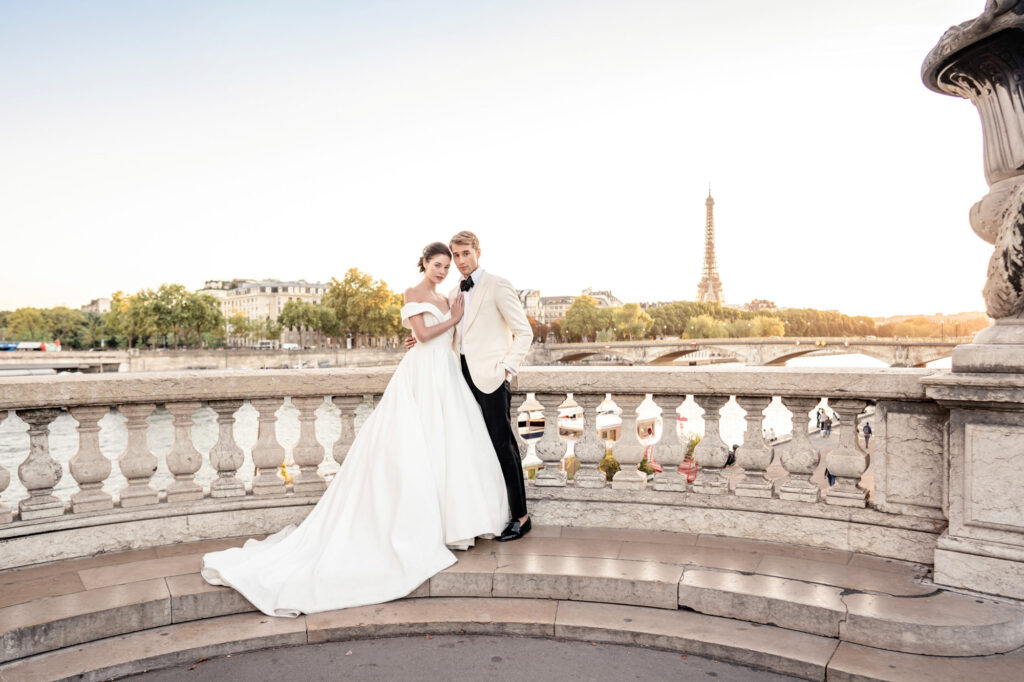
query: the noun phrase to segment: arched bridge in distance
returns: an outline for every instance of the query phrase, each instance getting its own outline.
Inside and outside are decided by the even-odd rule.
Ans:
[[[752,366],[781,366],[791,359],[809,354],[826,355],[859,353],[879,360],[892,367],[922,367],[930,362],[949,357],[957,345],[970,342],[969,338],[933,340],[859,339],[837,338],[721,338],[717,339],[679,339],[647,341],[616,341],[612,342],[535,344],[528,356],[529,363],[537,365],[580,362],[588,359],[607,358],[626,364],[643,365],[670,365],[700,351],[708,351],[701,356],[711,355],[713,360],[734,360]]]

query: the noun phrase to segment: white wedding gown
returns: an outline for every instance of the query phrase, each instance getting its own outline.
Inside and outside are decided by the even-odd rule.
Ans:
[[[417,345],[401,361],[378,404],[357,435],[342,466],[318,503],[299,527],[289,526],[262,541],[250,540],[242,546],[204,555],[201,573],[210,584],[231,586],[267,615],[289,616],[384,602],[406,596],[433,575],[457,561],[446,545],[466,545],[479,535],[501,533],[510,516],[504,480],[479,407],[464,380],[449,332]],[[408,303],[401,309],[403,324],[407,326],[409,317],[423,312],[426,326],[435,325],[449,316],[430,303]]]

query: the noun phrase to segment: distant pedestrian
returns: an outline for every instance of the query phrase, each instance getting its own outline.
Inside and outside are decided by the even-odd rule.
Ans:
[[[873,432],[872,428],[869,422],[865,422],[862,428],[862,432],[864,436],[864,442],[865,448],[868,448],[869,444],[869,440]]]
[[[816,416],[817,427],[820,434],[823,429],[824,412],[822,408],[818,408]]]
[[[828,438],[831,436],[832,420],[829,415],[825,414],[823,417],[822,426],[823,433],[823,437]]]
[[[824,474],[828,482],[829,487],[834,486],[836,478],[826,467]]]

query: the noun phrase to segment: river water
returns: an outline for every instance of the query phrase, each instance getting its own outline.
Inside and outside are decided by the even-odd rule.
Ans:
[[[17,467],[26,458],[29,448],[28,425],[11,412],[0,426],[0,464],[11,473],[11,484],[0,496],[1,501],[11,506],[28,495],[17,476]],[[61,465],[63,474],[53,494],[66,501],[78,486],[68,471],[68,463],[79,448],[75,420],[66,411],[51,424],[49,440],[52,455]],[[112,411],[101,420],[99,437],[101,452],[113,462],[112,471],[103,488],[114,496],[127,483],[117,468],[117,457],[125,450],[127,439],[124,416]],[[162,492],[173,479],[163,460],[174,440],[172,417],[166,410],[160,409],[148,418],[147,443],[160,462],[151,484]],[[209,463],[208,453],[217,440],[218,430],[215,411],[205,406],[194,415],[193,444],[204,456],[204,464],[197,474],[197,480],[207,488],[217,473]],[[258,413],[247,403],[235,414],[234,439],[245,454],[245,461],[238,473],[239,478],[249,483],[255,474],[250,452],[257,439]],[[326,402],[317,410],[316,433],[318,440],[325,448],[325,458],[319,468],[320,474],[330,477],[340,468],[331,456],[332,448],[340,433],[340,422],[338,409]],[[886,367],[880,361],[861,355],[837,355],[831,356],[795,358],[786,364],[795,367]],[[291,451],[299,438],[298,410],[287,400],[278,412],[277,439],[286,450],[287,462],[292,463]],[[727,444],[742,444],[745,428],[744,411],[733,400],[722,409],[721,436]],[[764,427],[781,437],[792,432],[792,415],[776,397],[765,411]],[[681,435],[702,434],[704,429],[701,409],[689,397],[681,406],[677,425]],[[367,400],[356,412],[357,431],[372,410]],[[646,402],[641,406],[640,417],[653,416],[658,412],[653,403]],[[619,421],[614,415],[599,417],[599,427],[610,426]],[[949,366],[949,359],[929,365],[936,367]],[[660,419],[653,438],[660,437]],[[289,468],[294,472],[298,469],[292,464]]]

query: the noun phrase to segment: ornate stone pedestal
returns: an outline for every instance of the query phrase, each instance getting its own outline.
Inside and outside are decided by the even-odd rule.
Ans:
[[[991,191],[970,210],[970,223],[975,232],[994,247],[983,292],[988,314],[997,322],[977,335],[973,344],[958,346],[953,353],[953,373],[924,379],[928,395],[950,410],[947,456],[948,479],[947,508],[949,527],[939,541],[935,554],[935,583],[1024,598],[1024,440],[1024,0],[988,0],[982,16],[949,29],[925,60],[921,73],[926,86],[937,92],[969,99],[978,109],[983,128],[985,173]]]
[[[940,539],[935,554],[935,583],[1024,599],[1024,481],[1024,375],[960,375],[954,374],[925,378],[927,395],[950,409],[948,457],[948,529]]]

